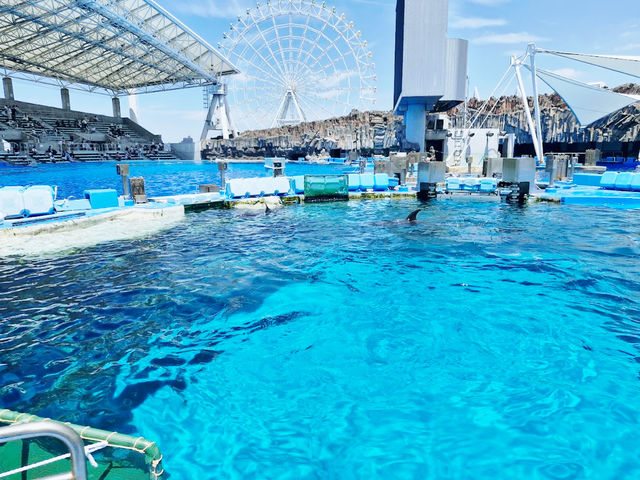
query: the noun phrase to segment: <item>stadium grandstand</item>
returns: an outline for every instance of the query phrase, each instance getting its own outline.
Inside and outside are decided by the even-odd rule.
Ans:
[[[19,163],[121,159],[168,159],[174,157],[165,150],[161,137],[148,131],[134,121],[121,115],[120,98],[132,95],[219,84],[221,76],[238,73],[235,67],[216,50],[176,18],[152,0],[0,0],[0,67],[5,98],[0,100],[0,138],[2,142],[0,161]],[[17,100],[14,94],[13,78],[60,87],[60,108],[45,106]],[[81,90],[112,97],[113,115],[108,116],[72,110],[70,90]]]

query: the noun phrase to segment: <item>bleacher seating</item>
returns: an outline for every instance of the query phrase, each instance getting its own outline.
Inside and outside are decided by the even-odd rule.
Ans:
[[[67,160],[66,152],[71,153],[74,161],[125,160],[133,159],[148,160],[177,160],[173,154],[162,150],[161,138],[149,132],[131,120],[68,110],[22,102],[0,99],[0,137],[12,144],[13,152],[0,154],[0,161],[12,164],[49,163]]]
[[[12,153],[2,152],[0,155],[0,161],[12,165],[28,165],[34,162],[34,160],[30,158],[25,154],[19,153]]]

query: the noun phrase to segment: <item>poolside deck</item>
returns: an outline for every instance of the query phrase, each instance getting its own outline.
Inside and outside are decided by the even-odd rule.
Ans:
[[[305,203],[305,196],[301,194],[299,195],[269,196],[231,199],[220,193],[198,193],[193,194],[153,197],[149,199],[157,204],[176,205],[183,205],[185,212],[197,212],[212,209],[229,209],[239,207],[263,204],[271,205],[276,204],[289,205]],[[417,191],[409,191],[405,192],[389,190],[390,191],[349,192],[347,200],[403,199],[412,198],[416,198]]]
[[[640,192],[620,191],[604,190],[597,187],[583,186],[577,186],[568,188],[550,188],[536,197],[538,201],[553,202],[574,205],[592,206],[640,209]]]

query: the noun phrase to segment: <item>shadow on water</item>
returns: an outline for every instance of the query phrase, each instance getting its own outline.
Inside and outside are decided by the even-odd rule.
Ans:
[[[302,311],[262,318],[235,326],[226,324],[231,315],[249,314],[259,308],[264,298],[293,281],[291,266],[295,259],[270,256],[255,259],[256,240],[250,232],[263,226],[264,219],[237,218],[235,222],[218,222],[221,213],[211,213],[206,223],[204,216],[195,217],[189,227],[164,233],[154,238],[104,245],[72,254],[29,261],[17,259],[0,259],[0,401],[2,407],[107,429],[129,430],[125,425],[131,420],[130,411],[164,386],[180,392],[189,383],[189,368],[211,362],[224,352],[224,343],[232,339],[291,322],[305,315]],[[211,241],[211,230],[216,230],[219,241]],[[228,236],[234,237],[235,242],[226,242]]]

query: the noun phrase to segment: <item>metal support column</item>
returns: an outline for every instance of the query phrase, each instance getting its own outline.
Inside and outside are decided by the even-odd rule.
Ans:
[[[544,155],[543,138],[541,128],[541,118],[539,101],[538,90],[537,73],[535,61],[536,49],[535,44],[529,44],[529,54],[531,70],[533,91],[533,95],[536,129],[536,134],[538,138],[539,146],[539,161],[541,162],[545,159],[541,156]]]
[[[209,131],[220,131],[220,135],[225,141],[235,135],[235,130],[232,124],[230,113],[226,97],[226,86],[222,84],[211,86],[211,95],[212,95],[207,114],[201,135],[201,143],[206,142]]]
[[[536,129],[534,125],[525,89],[520,70],[520,64],[518,60],[513,57],[512,59],[512,63],[515,69],[516,74],[521,95],[523,102],[524,107],[529,128],[531,133],[532,139],[536,153],[539,159],[542,159],[542,154],[538,140]]]
[[[113,117],[117,118],[121,118],[121,110],[120,101],[118,97],[113,97],[112,100],[113,113]]]
[[[61,96],[61,99],[62,109],[67,111],[71,110],[70,99],[70,94],[68,89],[66,88],[61,88],[60,92]]]
[[[11,101],[15,100],[14,95],[12,80],[10,77],[3,77],[4,98],[7,100],[11,100]]]

